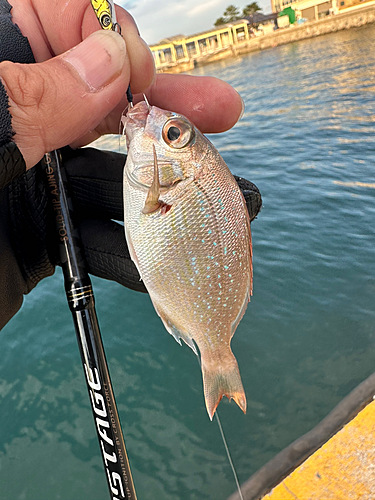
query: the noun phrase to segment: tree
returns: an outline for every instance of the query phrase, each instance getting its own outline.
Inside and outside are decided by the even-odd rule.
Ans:
[[[240,12],[238,8],[233,5],[229,5],[226,9],[223,16],[227,21],[225,22],[231,22],[236,20],[240,18]]]
[[[231,22],[232,22],[241,18],[240,12],[238,8],[237,7],[233,5],[229,5],[226,9],[222,17],[219,18],[215,21],[214,26],[217,26]]]
[[[243,12],[242,15],[243,17],[252,15],[256,12],[261,11],[261,9],[258,4],[257,2],[252,2],[252,3],[243,8]]]
[[[222,25],[226,23],[225,19],[222,17],[219,18],[215,21],[214,26],[218,26]]]

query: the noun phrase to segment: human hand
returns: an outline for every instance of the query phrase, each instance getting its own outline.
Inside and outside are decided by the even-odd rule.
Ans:
[[[28,169],[37,163],[47,151],[60,148],[68,144],[78,148],[107,133],[118,133],[121,114],[127,104],[125,95],[129,81],[137,103],[144,91],[152,105],[184,114],[203,132],[221,132],[234,125],[242,112],[242,100],[234,89],[224,82],[213,78],[163,74],[154,76],[154,65],[152,56],[145,42],[140,38],[134,21],[128,13],[120,7],[116,8],[117,19],[122,29],[123,38],[112,32],[97,31],[99,26],[89,0],[77,0],[66,2],[55,0],[12,0],[12,19],[28,39],[37,64],[25,65],[4,62],[0,64],[0,77],[8,93],[15,141],[22,153]]]
[[[68,178],[69,189],[74,207],[75,222],[79,230],[88,273],[99,277],[115,281],[133,290],[146,292],[145,287],[131,258],[125,240],[123,226],[114,221],[123,219],[123,168],[126,157],[121,154],[89,148],[85,148],[74,151],[69,148],[62,149],[65,172]],[[0,232],[1,236],[0,255],[0,330],[22,304],[22,295],[28,293],[44,278],[53,274],[59,259],[58,242],[55,237],[55,222],[53,212],[49,207],[47,179],[42,169],[33,168],[15,180],[0,192]],[[256,186],[247,180],[235,177],[245,198],[250,220],[254,219],[261,207],[261,196]]]

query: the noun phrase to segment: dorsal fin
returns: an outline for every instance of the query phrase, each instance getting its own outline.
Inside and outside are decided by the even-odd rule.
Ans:
[[[142,211],[143,214],[149,214],[154,212],[159,209],[162,204],[159,200],[160,192],[160,188],[159,173],[155,145],[153,144],[154,168],[154,175],[152,183],[148,191],[144,207]]]

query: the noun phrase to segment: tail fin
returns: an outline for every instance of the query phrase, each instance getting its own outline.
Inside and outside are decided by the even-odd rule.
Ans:
[[[224,394],[229,400],[233,399],[245,414],[246,412],[246,399],[236,359],[229,347],[229,351],[224,360],[220,360],[221,355],[217,360],[205,359],[204,352],[201,352],[202,357],[201,361],[202,367],[203,382],[205,399],[207,411],[210,418],[212,420],[217,407]]]

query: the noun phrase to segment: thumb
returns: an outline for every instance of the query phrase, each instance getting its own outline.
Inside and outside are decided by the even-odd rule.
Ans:
[[[22,153],[28,169],[36,164],[46,152],[65,146],[92,130],[113,110],[123,97],[129,84],[130,68],[125,42],[121,36],[111,31],[97,31],[71,50],[59,56],[41,63],[31,64],[19,64],[4,62],[0,64],[0,76],[9,97],[9,108],[12,119],[12,127],[15,134],[14,140]]]

